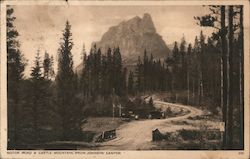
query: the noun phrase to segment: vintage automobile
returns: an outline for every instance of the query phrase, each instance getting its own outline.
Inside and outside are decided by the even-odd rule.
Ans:
[[[148,118],[151,119],[160,119],[164,117],[163,113],[160,111],[152,111],[151,113],[150,111]]]
[[[139,115],[138,114],[134,114],[134,112],[130,111],[127,113],[123,113],[122,112],[121,117],[123,121],[129,121],[134,119],[135,120],[139,120]]]
[[[129,114],[123,113],[121,115],[121,119],[124,121],[130,121],[131,120],[131,116]]]

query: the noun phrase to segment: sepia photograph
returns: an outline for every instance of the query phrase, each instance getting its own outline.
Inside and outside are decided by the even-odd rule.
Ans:
[[[244,66],[248,66],[249,51],[245,45],[249,45],[249,26],[245,15],[247,7],[243,4],[214,4],[164,5],[160,3],[141,3],[121,5],[117,3],[109,3],[102,5],[88,3],[83,5],[77,5],[66,1],[61,5],[44,3],[38,4],[6,3],[1,12],[1,19],[1,34],[6,34],[1,36],[1,51],[5,49],[4,56],[5,60],[1,59],[1,66],[5,63],[6,71],[1,67],[1,86],[1,96],[6,102],[1,101],[1,123],[6,122],[6,132],[5,141],[7,151],[16,150],[28,151],[43,150],[54,151],[58,150],[93,151],[99,152],[106,151],[145,151],[152,152],[160,150],[167,154],[167,150],[198,151],[228,150],[243,151],[248,149],[249,140],[245,130],[249,131],[249,116],[245,112],[249,112],[249,105],[246,105],[246,96],[250,97],[246,85],[246,71]],[[1,135],[1,146],[3,141],[3,135]]]

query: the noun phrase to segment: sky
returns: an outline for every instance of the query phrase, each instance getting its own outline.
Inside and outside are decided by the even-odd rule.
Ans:
[[[99,41],[104,33],[111,27],[136,16],[142,17],[144,13],[149,13],[151,16],[155,26],[157,33],[161,35],[166,44],[171,44],[175,41],[179,41],[184,36],[187,42],[193,43],[196,35],[199,35],[201,30],[203,30],[204,34],[209,36],[213,29],[203,28],[197,25],[194,16],[200,16],[208,13],[208,9],[202,6],[117,6],[85,6],[87,5],[76,6],[66,5],[62,6],[58,5],[51,6],[42,5],[38,6],[23,5],[13,6],[14,10],[14,16],[17,18],[14,24],[20,35],[19,38],[21,45],[20,49],[28,61],[24,76],[29,77],[31,68],[38,49],[43,57],[45,50],[57,60],[57,52],[62,36],[62,32],[65,27],[66,20],[68,20],[72,26],[72,36],[74,45],[72,51],[75,68],[81,61],[81,51],[84,44],[88,52],[93,41]],[[55,60],[55,70],[57,63]]]

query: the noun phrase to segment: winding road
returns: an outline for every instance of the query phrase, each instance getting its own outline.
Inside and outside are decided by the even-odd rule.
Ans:
[[[191,117],[202,115],[202,111],[196,108],[190,106],[186,106],[178,104],[167,103],[159,100],[155,100],[154,103],[155,107],[164,110],[168,108],[166,107],[170,107],[173,109],[180,108],[178,109],[188,110],[188,113],[184,115],[163,119],[144,120],[136,121],[129,122],[120,126],[117,130],[117,138],[101,144],[101,149],[123,150],[147,150],[151,149],[153,145],[152,138],[152,130],[158,129],[163,132],[172,132],[183,128],[183,125],[174,124],[171,122],[176,121],[181,121],[186,118]],[[188,125],[184,127],[186,128],[190,127]]]

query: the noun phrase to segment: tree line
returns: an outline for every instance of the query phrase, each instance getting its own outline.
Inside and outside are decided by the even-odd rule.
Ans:
[[[80,73],[79,82],[79,86],[81,95],[86,98],[91,98],[95,99],[95,97],[99,95],[103,97],[107,97],[114,93],[119,96],[124,96],[126,93],[126,77],[127,71],[126,67],[124,67],[122,63],[122,59],[119,47],[113,49],[109,48],[106,53],[101,53],[101,49],[97,49],[96,44],[91,49],[89,55],[86,55],[86,51],[83,55],[83,63],[84,67]]]
[[[14,25],[15,18],[13,15],[14,10],[8,6],[7,11],[7,64],[8,74],[7,86],[8,122],[8,149],[28,148],[27,144],[34,144],[52,140],[61,140],[76,139],[80,134],[80,121],[82,118],[82,112],[79,104],[75,97],[76,81],[76,76],[73,70],[73,63],[71,51],[73,45],[70,31],[71,27],[67,21],[63,34],[58,51],[58,69],[56,75],[54,71],[54,58],[45,51],[43,60],[41,60],[40,52],[38,49],[31,71],[29,79],[24,79],[24,71],[27,61],[20,50],[20,43],[18,39],[19,34]]]
[[[85,117],[91,115],[112,116],[112,103],[115,103],[117,98],[122,102],[128,105],[129,97],[161,91],[169,92],[170,96],[166,100],[169,102],[177,102],[200,107],[203,109],[207,109],[218,115],[222,112],[223,120],[226,124],[226,132],[224,136],[225,148],[232,148],[232,140],[233,136],[240,134],[241,139],[237,140],[237,145],[242,145],[243,139],[242,129],[243,127],[243,60],[243,30],[242,7],[232,7],[227,10],[234,19],[228,19],[228,27],[225,26],[225,6],[209,6],[212,13],[210,16],[196,17],[202,26],[217,26],[214,24],[220,16],[220,27],[219,32],[215,32],[211,37],[205,37],[202,31],[194,40],[194,44],[187,44],[184,37],[179,42],[175,42],[172,51],[172,56],[165,59],[154,59],[153,53],[149,53],[145,49],[143,58],[139,56],[134,69],[129,70],[124,66],[123,61],[119,47],[113,48],[108,48],[104,53],[94,44],[88,55],[83,47],[82,56],[83,69],[77,74],[74,70],[72,50],[74,45],[71,30],[71,26],[67,20],[58,51],[58,69],[56,74],[53,67],[55,59],[46,52],[42,61],[40,53],[38,50],[31,72],[30,78],[24,79],[23,74],[26,64],[26,60],[20,50],[20,45],[18,39],[18,33],[14,26],[13,8],[7,8],[7,60],[8,78],[7,82],[8,108],[8,148],[12,149],[17,147],[22,143],[38,143],[44,139],[49,140],[49,137],[54,140],[73,140],[78,139],[81,134],[81,120]],[[232,34],[232,21],[238,18],[240,22],[235,31],[240,36],[234,37]],[[47,135],[44,131],[52,128],[54,132]],[[149,110],[152,110],[152,104],[149,104]],[[231,120],[235,120],[235,124],[233,125]],[[234,86],[233,83],[240,83]],[[238,129],[232,130],[233,127]],[[147,104],[139,104],[143,106]]]
[[[243,5],[235,6],[220,6],[212,5],[208,6],[210,13],[206,15],[199,17],[195,17],[199,25],[206,27],[211,27],[217,29],[213,34],[217,42],[220,47],[221,69],[221,104],[223,116],[223,121],[225,124],[225,130],[224,134],[223,145],[225,149],[233,149],[235,144],[234,145],[234,140],[238,140],[241,148],[243,148],[244,135],[243,131],[244,119],[243,113],[244,90],[244,86],[243,82],[244,76],[243,72],[244,50],[243,10]],[[233,124],[235,120],[237,124]],[[235,137],[237,133],[238,138]]]

